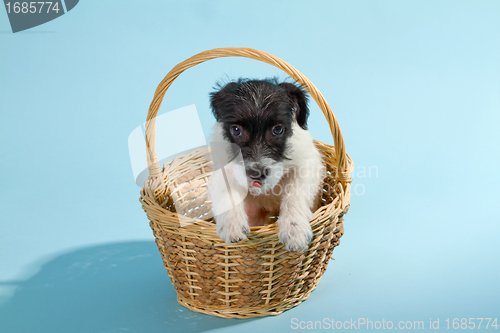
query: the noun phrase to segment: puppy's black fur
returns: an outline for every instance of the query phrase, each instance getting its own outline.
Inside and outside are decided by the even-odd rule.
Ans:
[[[295,119],[300,127],[307,130],[307,120],[309,113],[307,96],[305,90],[300,86],[291,83],[281,82],[276,79],[255,80],[245,79],[240,79],[222,86],[218,86],[217,91],[210,94],[211,106],[214,115],[217,121],[222,124],[224,137],[239,146],[245,161],[258,161],[265,156],[278,162],[285,159],[286,141],[292,134],[292,123]],[[280,135],[273,135],[272,128],[277,125],[281,125],[285,131]],[[241,131],[241,136],[232,135],[231,126],[237,126]]]

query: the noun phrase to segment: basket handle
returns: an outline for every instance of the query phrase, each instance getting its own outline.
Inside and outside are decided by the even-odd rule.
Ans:
[[[334,142],[337,165],[337,176],[339,180],[345,180],[350,179],[350,174],[348,171],[348,162],[346,156],[344,140],[336,118],[333,113],[330,107],[320,92],[308,79],[291,65],[276,57],[267,53],[249,48],[217,48],[199,53],[176,65],[159,84],[155,92],[153,100],[150,105],[146,123],[146,135],[147,155],[149,171],[149,179],[151,180],[160,178],[161,172],[161,167],[156,155],[155,142],[155,119],[165,94],[168,89],[175,79],[185,70],[208,60],[223,57],[236,56],[249,58],[265,62],[282,70],[286,73],[298,83],[308,92],[318,105],[322,111],[329,125]]]

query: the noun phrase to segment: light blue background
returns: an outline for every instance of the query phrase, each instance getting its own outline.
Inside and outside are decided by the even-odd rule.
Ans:
[[[197,332],[213,330],[220,332],[291,331],[291,319],[308,320],[367,318],[371,320],[424,321],[427,330],[429,319],[439,319],[443,331],[446,318],[500,317],[500,209],[498,189],[500,185],[500,1],[260,1],[244,2],[222,1],[81,1],[72,11],[55,20],[22,33],[12,34],[6,13],[0,8],[0,222],[0,332]],[[356,164],[350,213],[346,216],[345,234],[318,288],[307,301],[277,317],[246,320],[228,320],[195,313],[178,305],[139,201],[139,189],[134,183],[128,155],[127,138],[133,129],[143,123],[156,86],[175,64],[203,50],[229,46],[251,47],[271,53],[294,65],[318,87],[336,114],[344,134],[347,150]],[[182,74],[168,91],[160,113],[196,103],[206,135],[213,121],[208,108],[208,94],[217,79],[284,75],[273,67],[252,60],[226,58],[207,62]],[[314,138],[333,143],[320,110],[313,103],[310,128]]]

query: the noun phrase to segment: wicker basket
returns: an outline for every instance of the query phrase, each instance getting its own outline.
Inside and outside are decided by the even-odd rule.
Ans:
[[[178,295],[178,302],[191,310],[226,318],[247,318],[279,314],[297,305],[306,299],[318,284],[343,233],[343,217],[349,206],[351,178],[353,163],[345,151],[344,141],[335,116],[321,94],[309,80],[290,65],[278,58],[264,52],[246,48],[219,48],[199,53],[174,67],[158,86],[149,109],[146,125],[147,156],[150,175],[141,192],[140,200],[149,220],[166,269]],[[227,56],[240,56],[262,61],[280,68],[305,88],[323,112],[330,127],[335,147],[316,141],[316,145],[323,154],[327,172],[323,185],[322,205],[314,214],[310,223],[314,234],[308,250],[301,252],[288,252],[278,239],[278,226],[274,223],[264,226],[252,227],[247,239],[235,244],[227,244],[219,239],[213,219],[206,219],[210,212],[210,202],[207,197],[206,185],[212,171],[211,162],[206,158],[208,149],[200,149],[174,159],[161,167],[155,151],[155,118],[166,91],[172,83],[184,70],[208,60]]]

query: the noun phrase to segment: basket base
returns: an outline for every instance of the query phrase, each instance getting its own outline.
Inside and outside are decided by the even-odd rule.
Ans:
[[[278,315],[298,305],[307,299],[312,291],[318,286],[320,278],[318,279],[315,284],[306,294],[303,294],[299,297],[289,299],[276,304],[265,304],[256,307],[242,308],[215,306],[208,306],[200,303],[194,300],[177,295],[177,302],[192,311],[223,318],[228,318],[247,319],[251,318]]]

